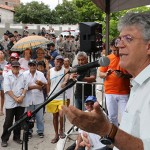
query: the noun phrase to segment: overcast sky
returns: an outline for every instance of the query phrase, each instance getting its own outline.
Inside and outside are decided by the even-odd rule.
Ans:
[[[25,4],[25,3],[35,1],[42,2],[47,5],[52,9],[54,9],[58,4],[59,2],[61,5],[62,1],[63,0],[20,0],[21,2]]]

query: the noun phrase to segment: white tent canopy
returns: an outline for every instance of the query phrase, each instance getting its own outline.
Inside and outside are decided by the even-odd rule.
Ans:
[[[133,8],[147,5],[150,5],[150,0],[92,0],[100,9],[106,13],[106,52],[108,55],[109,47],[109,21],[110,19],[109,20],[110,13],[114,12],[118,12],[119,11]]]

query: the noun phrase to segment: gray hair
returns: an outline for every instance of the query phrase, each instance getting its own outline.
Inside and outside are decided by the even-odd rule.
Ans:
[[[78,52],[77,57],[77,58],[82,56],[86,58],[88,58],[87,54],[85,52],[81,51],[82,52]]]
[[[121,31],[124,27],[131,26],[136,26],[140,29],[142,34],[145,41],[149,41],[150,39],[150,12],[145,12],[141,13],[141,12],[139,13],[127,13],[124,17],[123,16],[120,20],[118,24],[118,30]]]

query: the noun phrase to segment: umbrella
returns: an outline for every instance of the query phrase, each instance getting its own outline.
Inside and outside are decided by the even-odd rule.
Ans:
[[[12,46],[11,51],[22,51],[26,49],[27,48],[31,48],[32,49],[33,48],[40,47],[49,43],[51,42],[47,39],[41,36],[39,36],[33,35],[35,36],[30,36],[22,38],[22,39],[15,43],[13,47]]]

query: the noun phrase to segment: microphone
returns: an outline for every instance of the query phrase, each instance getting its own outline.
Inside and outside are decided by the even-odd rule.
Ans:
[[[83,71],[87,71],[88,69],[97,67],[102,66],[104,67],[109,65],[110,63],[110,61],[108,57],[102,56],[104,57],[100,57],[100,59],[94,62],[89,63],[84,65],[75,67],[76,68],[72,68],[67,72],[69,73],[73,73],[77,72],[78,73],[82,73]]]

